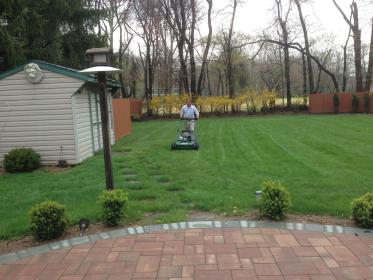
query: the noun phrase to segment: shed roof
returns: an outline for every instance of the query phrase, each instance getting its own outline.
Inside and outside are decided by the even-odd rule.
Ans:
[[[93,83],[97,83],[97,79],[95,75],[92,74],[88,75],[80,73],[78,70],[46,62],[38,60],[30,60],[28,63],[18,66],[3,73],[0,73],[0,79],[2,79],[19,72],[23,70],[25,66],[29,63],[35,63],[42,69],[57,73],[74,78],[85,81]],[[118,88],[122,87],[119,81],[108,79],[107,84],[112,87]]]

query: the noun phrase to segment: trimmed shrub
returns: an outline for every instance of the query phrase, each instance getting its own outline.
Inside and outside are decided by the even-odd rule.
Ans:
[[[288,210],[291,205],[290,195],[286,188],[279,182],[271,181],[265,181],[262,185],[262,193],[261,197],[259,201],[259,208],[261,216],[264,216],[276,220],[282,220],[285,216]]]
[[[352,203],[352,216],[355,222],[360,225],[364,227],[371,228],[373,228],[373,192],[368,192],[368,193],[360,197],[353,200]]]
[[[370,102],[371,98],[370,94],[366,93],[364,96],[364,107],[365,113],[370,113]]]
[[[304,112],[308,111],[309,107],[308,109],[308,105],[304,104],[292,104],[290,108],[290,111],[293,112]]]
[[[333,97],[334,113],[338,113],[339,112],[339,108],[340,102],[338,94],[334,94]]]
[[[359,100],[357,96],[357,95],[354,94],[352,97],[352,105],[353,113],[358,113],[359,111]]]
[[[15,148],[17,149],[12,149],[9,153],[4,156],[3,165],[5,170],[12,173],[17,172],[30,172],[39,168],[40,166],[40,155],[30,148]]]
[[[55,238],[61,236],[64,232],[68,224],[68,220],[67,216],[65,212],[65,207],[57,202],[51,201],[45,201],[33,207],[30,211],[30,215],[31,223],[30,228],[35,237],[40,240],[47,240]]]
[[[102,214],[103,221],[106,225],[110,226],[114,226],[118,225],[123,217],[124,219],[126,209],[128,205],[128,195],[123,190],[119,189],[114,190],[110,191],[105,190],[99,197],[99,203],[101,204],[103,213]]]

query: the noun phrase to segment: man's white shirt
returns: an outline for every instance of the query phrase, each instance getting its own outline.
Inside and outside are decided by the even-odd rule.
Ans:
[[[181,118],[190,119],[197,118],[199,117],[199,113],[197,109],[194,105],[192,105],[189,107],[186,105],[184,105],[181,110],[180,116]]]

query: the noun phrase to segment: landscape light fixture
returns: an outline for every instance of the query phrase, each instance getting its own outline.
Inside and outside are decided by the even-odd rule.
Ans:
[[[261,197],[262,193],[262,191],[256,191],[255,194],[256,200],[259,201]]]
[[[108,101],[106,91],[107,86],[106,81],[106,73],[109,72],[111,73],[120,72],[121,70],[110,66],[110,61],[111,49],[107,48],[94,48],[86,50],[86,54],[88,59],[91,67],[80,71],[81,73],[90,74],[97,74],[97,78],[100,90],[99,99],[100,103],[101,119],[102,134],[103,140],[104,160],[105,166],[106,188],[108,190],[112,190],[114,187],[113,173],[112,166],[111,154],[110,133],[109,128],[108,105]]]

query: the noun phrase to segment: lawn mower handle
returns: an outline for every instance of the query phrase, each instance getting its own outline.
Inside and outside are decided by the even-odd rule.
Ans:
[[[198,120],[198,118],[180,118],[180,120],[184,120],[189,121],[194,120]]]

